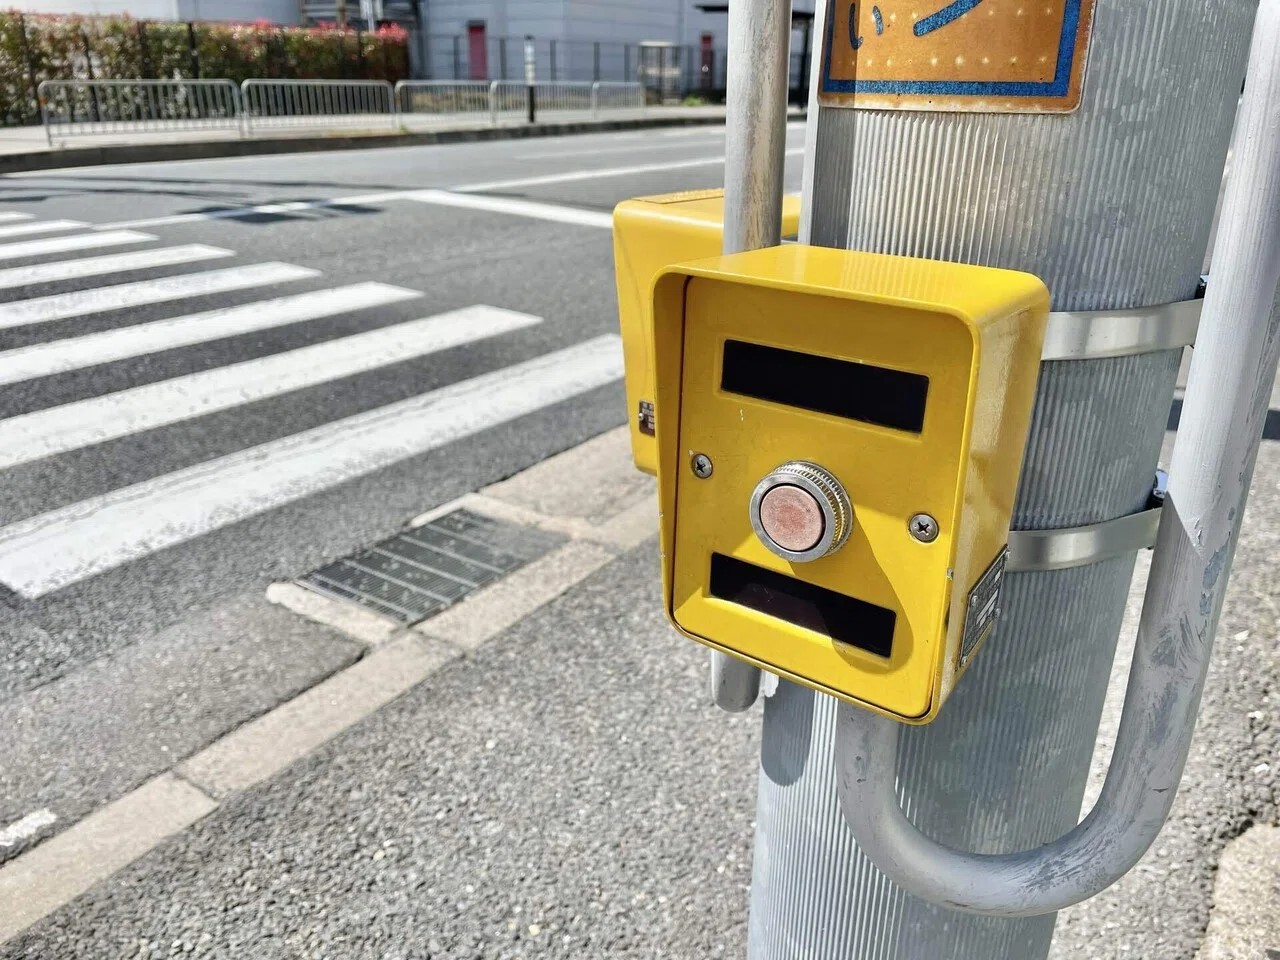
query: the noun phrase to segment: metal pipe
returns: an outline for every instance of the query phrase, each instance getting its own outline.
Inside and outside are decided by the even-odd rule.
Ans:
[[[945,906],[992,916],[1033,916],[1056,911],[1100,893],[1134,866],[1158,835],[1171,808],[1188,754],[1280,352],[1280,310],[1273,310],[1280,276],[1280,0],[1264,0],[1258,10],[1244,97],[1233,141],[1233,168],[1225,194],[1213,262],[1214,283],[1208,289],[1181,422],[1171,462],[1170,479],[1113,758],[1100,797],[1088,816],[1064,836],[1039,848],[1005,855],[961,852],[926,837],[909,822],[898,803],[896,791],[898,724],[841,704],[836,745],[840,804],[859,846],[883,872],[910,893]]]
[[[790,0],[740,0],[729,5],[725,183],[724,254],[777,245],[780,239],[791,6]]]
[[[728,255],[781,243],[782,181],[784,164],[789,50],[792,15],[791,0],[741,0],[729,5],[727,33],[726,142],[723,250]],[[717,651],[711,651],[711,687],[713,702],[730,713],[748,709],[758,698],[760,670]]]

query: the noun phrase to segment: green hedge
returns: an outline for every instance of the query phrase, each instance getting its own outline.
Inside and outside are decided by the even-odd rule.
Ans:
[[[35,15],[0,11],[0,124],[8,126],[40,122],[35,90],[42,80],[169,78],[195,77],[228,79],[237,83],[252,78],[321,79],[383,79],[392,82],[409,77],[407,35],[403,29],[389,25],[371,33],[329,25],[309,28],[279,26],[262,22],[247,24],[145,21],[124,17],[98,18]]]

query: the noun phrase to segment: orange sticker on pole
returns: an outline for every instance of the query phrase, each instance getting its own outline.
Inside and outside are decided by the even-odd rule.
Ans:
[[[845,0],[828,0],[818,100],[822,105],[888,109],[993,112],[1069,112],[1080,102],[1094,0]]]

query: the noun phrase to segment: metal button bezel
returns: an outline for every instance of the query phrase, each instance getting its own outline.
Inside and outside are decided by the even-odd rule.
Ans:
[[[761,543],[775,555],[792,562],[811,562],[836,552],[846,541],[853,525],[853,510],[844,488],[832,474],[820,465],[807,461],[788,461],[773,470],[758,483],[752,494],[749,505],[749,516],[752,527]],[[783,485],[798,487],[813,496],[823,515],[823,533],[815,545],[806,551],[791,551],[777,544],[766,532],[761,520],[760,509],[763,498],[770,490]]]

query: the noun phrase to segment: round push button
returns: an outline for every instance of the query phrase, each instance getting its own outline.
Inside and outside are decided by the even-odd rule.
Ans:
[[[789,461],[770,472],[755,488],[750,503],[750,518],[753,529],[764,546],[777,555],[793,562],[805,562],[819,559],[837,551],[847,539],[853,522],[853,510],[844,488],[831,473],[818,465],[807,461]]]
[[[802,552],[813,549],[820,542],[825,526],[825,519],[820,504],[814,496],[800,487],[784,484],[771,488],[760,501],[760,523],[767,536],[776,544],[789,551]]]

